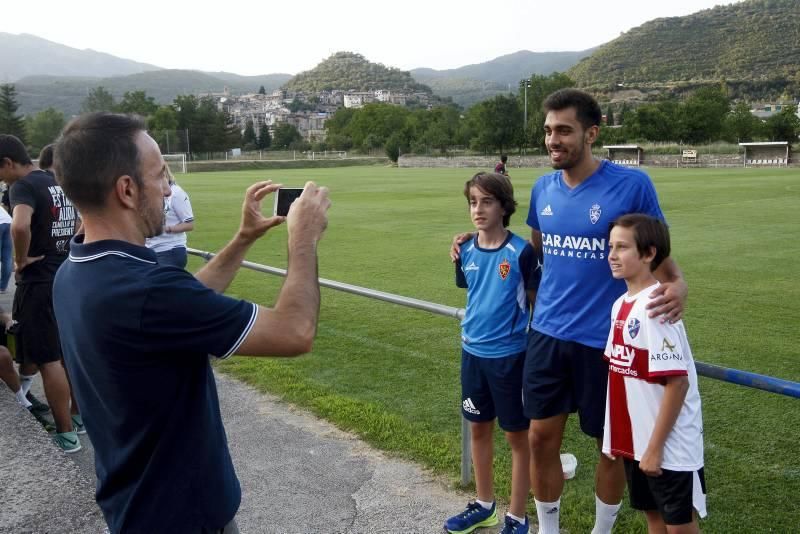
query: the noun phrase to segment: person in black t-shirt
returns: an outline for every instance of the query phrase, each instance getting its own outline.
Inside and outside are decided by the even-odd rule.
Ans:
[[[52,300],[52,288],[56,271],[67,256],[68,244],[75,231],[76,217],[74,208],[51,173],[35,169],[21,141],[12,135],[0,135],[0,177],[9,187],[12,216],[11,230],[13,243],[17,288],[15,293],[12,313],[18,324],[16,339],[17,359],[21,366],[22,374],[30,376],[37,371],[41,372],[45,393],[51,408],[56,428],[55,442],[63,451],[69,453],[78,451],[81,447],[76,430],[81,432],[82,422],[73,400],[71,413],[71,391],[61,359],[61,349]]]

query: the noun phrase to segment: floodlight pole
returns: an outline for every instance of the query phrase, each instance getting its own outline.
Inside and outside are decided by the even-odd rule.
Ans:
[[[523,80],[524,100],[524,114],[523,131],[524,143],[527,143],[527,93],[528,87],[529,89],[531,85],[531,81],[532,80],[528,79]]]
[[[523,81],[524,101],[524,115],[523,128],[525,131],[527,124],[527,81]]]

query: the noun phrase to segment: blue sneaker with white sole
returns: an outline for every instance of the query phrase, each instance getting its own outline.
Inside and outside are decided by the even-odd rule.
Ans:
[[[507,515],[506,515],[503,529],[501,530],[500,534],[529,534],[529,522],[527,516],[525,518],[525,523],[522,523],[515,519]]]
[[[467,534],[478,528],[493,526],[499,523],[496,512],[496,503],[493,503],[491,509],[486,509],[477,502],[470,502],[464,511],[456,515],[451,517],[445,522],[444,529],[451,534]]]

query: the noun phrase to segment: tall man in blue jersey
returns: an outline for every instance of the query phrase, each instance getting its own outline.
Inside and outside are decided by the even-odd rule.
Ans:
[[[97,479],[96,499],[112,532],[237,533],[234,517],[242,496],[228,448],[209,356],[224,358],[232,354],[290,356],[310,351],[315,335],[320,303],[316,248],[327,223],[328,191],[309,182],[286,217],[263,217],[261,200],[280,186],[269,181],[252,184],[245,193],[240,226],[232,240],[194,276],[181,268],[159,264],[153,251],[145,247],[145,239],[162,233],[164,222],[164,199],[170,195],[166,167],[156,142],[146,133],[143,120],[130,116],[100,113],[81,116],[66,126],[56,148],[56,172],[59,182],[82,214],[85,233],[73,239],[68,260],[59,268],[54,285],[54,304],[66,363],[94,450]],[[288,274],[273,309],[223,295],[247,252],[269,229],[286,221],[288,228]]]
[[[626,291],[625,285],[612,278],[607,260],[609,223],[624,213],[640,212],[663,218],[652,182],[645,173],[593,158],[591,148],[599,134],[601,110],[591,95],[572,89],[564,89],[551,94],[545,102],[545,140],[555,172],[540,178],[533,187],[527,222],[532,228],[531,241],[543,264],[524,370],[523,388],[526,416],[530,417],[531,480],[541,534],[559,533],[560,498],[564,483],[559,454],[568,414],[578,411],[583,432],[598,440],[598,462],[595,475],[596,495],[596,519],[593,534],[610,533],[620,506],[625,484],[622,462],[615,462],[600,453],[603,430],[608,367],[603,357],[611,307],[618,296]],[[681,317],[688,289],[673,259],[667,258],[654,275],[662,282],[651,305],[651,315],[675,321]]]
[[[536,303],[524,374],[524,392],[526,415],[532,419],[529,435],[532,454],[532,482],[541,534],[558,533],[560,500],[563,484],[559,453],[568,414],[578,411],[582,432],[602,440],[607,379],[607,365],[602,357],[611,306],[626,287],[612,278],[607,260],[609,223],[625,213],[640,212],[664,219],[652,182],[644,172],[593,158],[591,148],[599,133],[600,108],[590,95],[573,89],[564,89],[550,95],[545,102],[545,140],[555,172],[540,178],[533,187],[527,222],[532,228],[532,241],[543,262],[543,274]],[[625,483],[622,465],[599,453],[599,461],[596,470],[596,518],[593,534],[610,532],[621,503]],[[650,315],[663,315],[665,320],[676,320],[681,316],[688,289],[675,262],[668,257],[655,273],[662,283]]]

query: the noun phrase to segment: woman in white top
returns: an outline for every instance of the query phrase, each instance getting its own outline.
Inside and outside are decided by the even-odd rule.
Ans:
[[[185,191],[176,182],[167,168],[168,177],[171,190],[171,195],[165,199],[165,221],[164,232],[160,235],[146,240],[146,246],[156,253],[159,264],[185,268],[187,264],[187,253],[186,249],[187,239],[186,233],[194,229],[193,214],[189,198]]]

